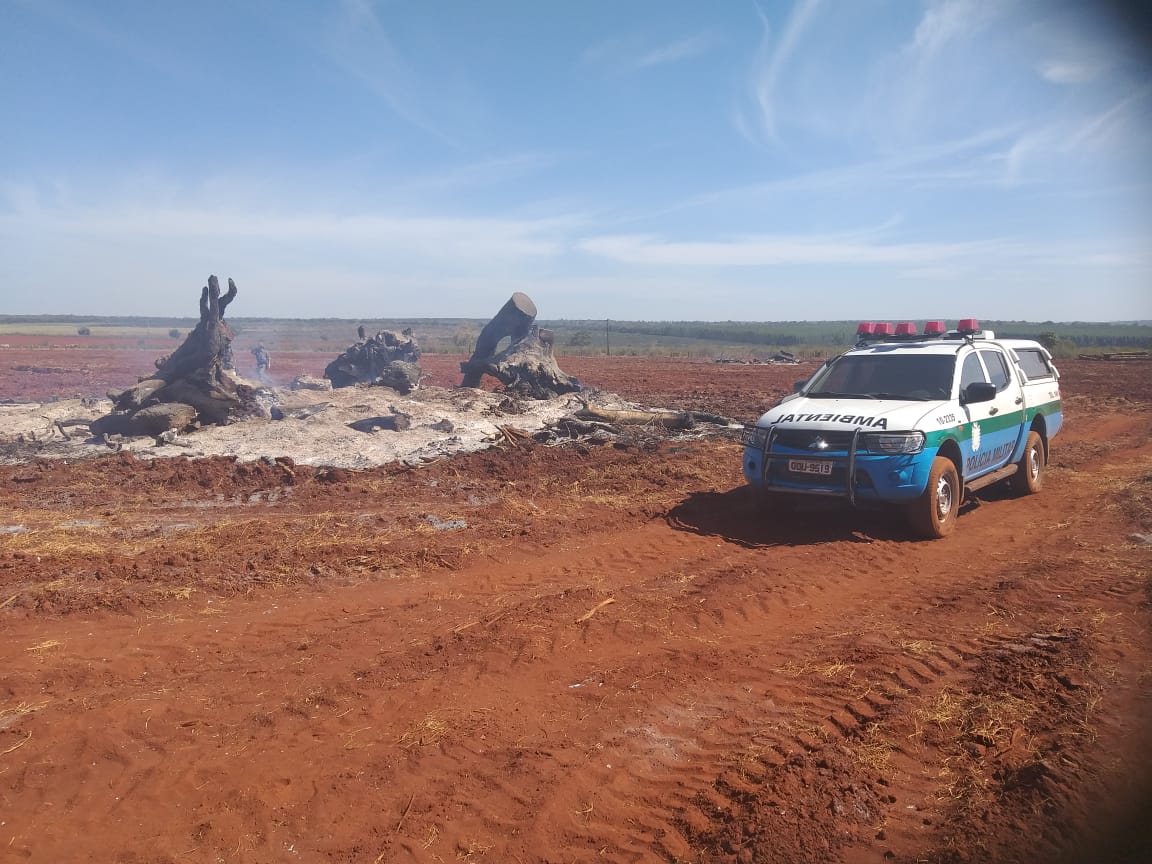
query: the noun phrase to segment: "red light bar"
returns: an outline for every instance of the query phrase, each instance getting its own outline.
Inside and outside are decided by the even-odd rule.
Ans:
[[[874,325],[869,322],[861,322],[858,326],[856,333],[857,337],[873,335],[874,330]]]
[[[896,325],[896,335],[901,336],[909,336],[916,335],[917,331],[915,324],[912,322],[902,322]]]
[[[979,330],[979,324],[977,319],[969,318],[971,319],[963,319],[958,322],[958,330],[962,332],[975,332]]]
[[[945,333],[944,321],[938,321],[929,321],[925,323],[924,332],[925,335],[941,335]]]
[[[895,329],[892,323],[876,323],[873,330],[873,334],[879,336],[889,336],[894,335]]]

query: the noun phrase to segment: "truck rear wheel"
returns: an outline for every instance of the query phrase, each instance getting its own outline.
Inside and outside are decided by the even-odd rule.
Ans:
[[[1021,459],[1017,464],[1017,472],[1009,479],[1013,489],[1018,495],[1027,495],[1034,494],[1042,489],[1046,456],[1043,440],[1037,431],[1033,430],[1028,433],[1025,450]]]
[[[954,530],[961,501],[961,487],[956,467],[951,460],[938,455],[933,461],[924,493],[909,505],[908,520],[916,534],[927,539],[943,538]]]

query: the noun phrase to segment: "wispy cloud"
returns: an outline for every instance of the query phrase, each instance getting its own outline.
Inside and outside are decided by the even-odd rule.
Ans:
[[[1149,143],[1152,132],[1152,119],[1146,110],[1152,94],[1152,85],[1146,85],[1130,92],[1105,109],[1087,116],[1073,116],[1059,115],[1049,122],[1023,132],[997,160],[1003,167],[1003,181],[1008,185],[1016,185],[1041,169],[1037,166],[1049,165],[1049,175],[1065,160],[1079,155],[1084,158],[1102,151],[1119,152],[1139,142]],[[1145,109],[1143,127],[1138,123],[1141,108]]]
[[[868,82],[853,115],[859,124],[855,131],[863,139],[877,141],[890,148],[902,149],[943,134],[956,135],[968,124],[989,125],[1002,88],[1011,82],[987,80],[990,64],[984,59],[991,40],[988,35],[1001,32],[992,25],[1010,4],[1004,0],[928,0],[912,31],[894,48],[878,53],[871,59],[864,80]]]
[[[704,32],[657,47],[643,54],[634,61],[633,65],[638,68],[644,68],[678,62],[702,55],[714,47],[719,41],[715,35],[709,32]]]
[[[1102,72],[1102,66],[1097,63],[1081,61],[1052,59],[1043,61],[1037,66],[1037,72],[1044,80],[1058,84],[1076,84],[1089,82],[1098,79]]]
[[[496,157],[460,164],[452,164],[440,170],[415,176],[401,182],[394,189],[398,193],[426,190],[457,190],[498,185],[525,177],[553,166],[560,161],[560,154],[554,154],[529,152]]]
[[[824,235],[757,235],[718,241],[669,241],[654,235],[606,235],[588,238],[580,242],[579,247],[587,253],[634,265],[710,267],[750,267],[778,265],[890,265],[932,264],[963,259],[995,250],[1000,244],[992,242],[920,243],[883,242],[851,234]]]
[[[775,267],[825,268],[830,267],[901,268],[895,272],[932,274],[937,278],[971,272],[987,277],[997,272],[1035,273],[1038,266],[1132,268],[1147,268],[1150,257],[1143,244],[1130,238],[1114,238],[1106,243],[1048,243],[1004,237],[986,240],[964,240],[949,242],[920,242],[891,239],[889,230],[869,229],[857,232],[801,235],[787,234],[765,234],[704,241],[675,241],[651,234],[622,234],[587,237],[577,245],[584,253],[640,268],[723,270]]]
[[[128,203],[117,206],[93,207],[46,206],[31,199],[27,191],[17,189],[0,201],[0,236],[17,241],[47,236],[122,242],[224,242],[230,245],[287,243],[314,250],[316,255],[366,253],[375,258],[398,256],[406,259],[423,258],[435,262],[539,258],[559,255],[564,249],[563,236],[574,224],[571,218],[509,219],[494,217],[416,217],[379,213],[281,212],[199,206],[177,207],[140,206]]]
[[[1089,8],[1078,9],[1075,3],[1063,8],[1058,8],[1049,16],[1040,19],[1029,31],[1038,59],[1034,66],[1035,71],[1043,80],[1060,85],[1073,85],[1099,81],[1125,62],[1123,46],[1118,43],[1113,34],[1102,32],[1099,18],[1107,16],[1086,14]]]
[[[909,49],[920,58],[931,58],[951,43],[974,32],[984,26],[994,9],[986,0],[936,0],[928,6],[915,31]]]
[[[753,69],[751,88],[752,100],[755,107],[759,134],[769,141],[776,138],[778,129],[778,92],[785,69],[823,0],[797,0],[783,27],[780,37],[774,40],[768,20],[760,8],[756,7],[763,29],[763,34]],[[747,137],[753,126],[741,113],[735,120],[737,130]]]
[[[686,61],[706,54],[720,43],[720,38],[713,32],[707,30],[660,44],[631,37],[613,36],[597,42],[585,49],[580,58],[581,64],[613,70],[644,69]]]
[[[358,80],[377,96],[400,118],[450,146],[459,147],[458,142],[432,119],[425,104],[424,89],[410,65],[392,41],[371,0],[340,0],[339,8],[329,35],[329,54],[334,63]]]
[[[947,186],[968,187],[1003,183],[1003,148],[1015,140],[1020,130],[1016,126],[985,128],[962,138],[939,141],[907,149],[895,155],[802,172],[791,173],[772,180],[727,187],[691,196],[656,209],[627,214],[614,220],[616,225],[642,222],[697,208],[774,198],[783,193],[812,193],[830,190],[848,191],[871,188],[898,187],[904,189],[914,186]]]
[[[1111,139],[1120,137],[1133,141],[1133,135],[1123,135],[1123,131],[1137,109],[1152,98],[1152,85],[1147,85],[1130,92],[1114,105],[1090,118],[1069,136],[1063,146],[1067,150],[1076,150],[1084,147],[1104,145]],[[1145,122],[1150,119],[1145,111]]]

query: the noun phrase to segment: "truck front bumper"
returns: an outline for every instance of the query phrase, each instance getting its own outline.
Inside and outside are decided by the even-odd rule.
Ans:
[[[859,451],[855,438],[847,450],[815,452],[777,446],[771,429],[764,447],[746,445],[743,456],[743,472],[746,480],[757,489],[781,493],[845,498],[850,502],[902,502],[914,499],[923,493],[937,448],[927,448],[912,454],[885,455]]]

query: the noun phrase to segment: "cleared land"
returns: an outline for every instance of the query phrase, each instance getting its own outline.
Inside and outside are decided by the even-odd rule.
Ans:
[[[1152,530],[1152,383],[1145,364],[1063,363],[1067,418],[1042,494],[1019,501],[989,489],[965,509],[956,534],[940,542],[915,542],[886,514],[806,511],[773,526],[752,518],[739,475],[739,445],[727,439],[568,447],[508,446],[415,468],[349,471],[223,459],[146,461],[122,454],[76,463],[39,461],[0,470],[0,858],[36,862],[478,862],[667,861],[716,862],[1051,861],[1071,853],[1085,861],[1139,859],[1148,837],[1122,833],[1122,820],[1146,803],[1152,663],[1152,548],[1132,536]],[[753,418],[799,377],[796,369],[618,358],[560,358],[566,372],[637,402]],[[0,356],[0,398],[90,395],[125,386],[151,367],[152,352],[7,349]],[[272,370],[281,380],[321,370],[332,354],[278,352]],[[434,384],[456,384],[458,357],[427,357]]]

